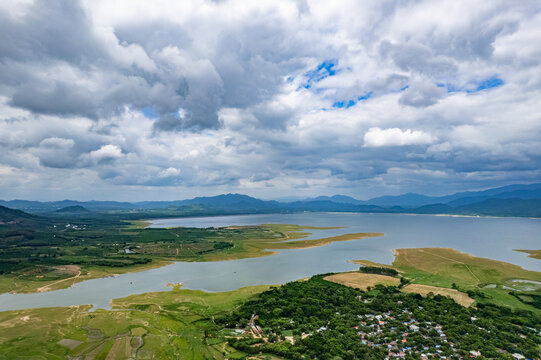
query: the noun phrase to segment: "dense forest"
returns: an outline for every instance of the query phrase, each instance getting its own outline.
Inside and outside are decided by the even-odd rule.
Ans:
[[[230,339],[230,345],[247,353],[270,353],[294,359],[335,359],[382,359],[388,357],[404,357],[408,359],[420,359],[430,355],[439,358],[512,358],[512,354],[533,359],[539,358],[541,339],[538,334],[541,329],[541,319],[532,313],[523,311],[513,311],[507,308],[489,304],[479,304],[477,308],[466,308],[441,295],[422,297],[417,294],[401,293],[398,287],[385,287],[379,285],[367,292],[325,281],[322,276],[316,276],[307,281],[293,282],[267,291],[244,304],[234,312],[217,320],[223,326],[234,328],[248,329],[243,336]]]

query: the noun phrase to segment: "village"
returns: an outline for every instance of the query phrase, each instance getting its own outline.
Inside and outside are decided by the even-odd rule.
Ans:
[[[448,341],[440,325],[429,323],[431,322],[421,323],[415,319],[410,311],[404,310],[399,314],[390,313],[358,315],[360,325],[354,326],[362,344],[372,347],[384,347],[388,349],[387,359],[396,358],[405,358],[407,353],[420,355],[422,359],[445,359],[456,353],[453,343]],[[248,323],[249,333],[255,338],[266,340],[264,330],[254,322],[259,318],[255,313]],[[430,339],[434,346],[416,346],[418,338]],[[322,326],[315,331],[318,332],[328,331],[326,327]],[[302,333],[301,338],[310,337],[313,333]],[[472,350],[471,357],[478,357],[480,353]],[[293,337],[285,336],[285,341],[294,342]],[[237,334],[246,333],[243,329],[237,329]]]
[[[466,357],[458,352],[453,342],[449,341],[441,325],[428,321],[419,321],[411,310],[404,309],[398,312],[389,311],[380,313],[373,313],[357,315],[359,323],[353,327],[359,337],[359,341],[363,344],[370,347],[386,348],[388,352],[385,359],[397,359],[404,358],[408,355],[413,355],[417,358],[424,359],[460,359],[481,357],[482,353],[478,350],[471,350]],[[270,329],[263,329],[255,323],[259,316],[254,313],[250,319],[247,328],[234,330],[237,335],[249,336],[267,342],[271,339],[281,339]],[[294,344],[294,336],[281,336],[282,340]],[[519,353],[513,353],[511,358],[519,360],[527,358]],[[370,304],[371,300],[358,296],[359,301]],[[321,326],[315,332],[324,332],[328,330],[326,326]],[[303,339],[314,333],[302,333],[299,338]],[[470,317],[471,324],[475,324],[477,317]],[[420,305],[417,310],[424,310]],[[502,354],[507,352],[500,349]],[[403,304],[399,300],[397,304]],[[485,330],[479,326],[478,329]]]

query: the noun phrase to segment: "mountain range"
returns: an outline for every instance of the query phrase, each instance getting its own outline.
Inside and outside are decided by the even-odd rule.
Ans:
[[[513,216],[541,217],[541,183],[527,185],[517,184],[487,190],[462,192],[438,197],[409,193],[396,196],[382,196],[362,201],[346,195],[323,196],[290,202],[267,201],[240,194],[226,194],[210,197],[197,197],[192,199],[169,201],[119,202],[111,201],[79,201],[69,200],[45,202],[22,200],[0,201],[0,205],[32,213],[41,213],[54,212],[59,215],[76,213],[84,214],[90,211],[104,212],[113,211],[147,211],[153,209],[163,209],[174,215],[232,214],[313,211],[362,212],[377,212],[447,214]]]

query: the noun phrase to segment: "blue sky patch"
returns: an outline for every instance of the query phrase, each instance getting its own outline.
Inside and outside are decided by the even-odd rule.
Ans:
[[[337,101],[332,104],[332,107],[337,108],[344,108],[346,105],[345,101]]]
[[[478,84],[477,88],[474,90],[470,90],[466,92],[474,92],[481,91],[487,89],[498,87],[504,84],[503,80],[502,80],[496,76],[494,76],[490,78],[485,80]]]
[[[338,60],[326,60],[319,64],[315,70],[309,71],[303,75],[308,79],[301,86],[308,89],[315,83],[320,81],[330,76],[334,76],[337,71],[334,67],[338,65]]]
[[[488,89],[498,87],[504,85],[504,81],[496,76],[493,76],[480,82],[476,84],[472,82],[464,86],[459,87],[452,84],[437,83],[436,85],[439,87],[446,87],[448,93],[459,92],[474,93]]]
[[[356,99],[340,101],[337,101],[332,104],[332,107],[337,108],[349,108],[357,104],[357,102],[366,100],[372,97],[373,93],[372,90],[364,95],[360,96]]]
[[[141,110],[141,111],[146,118],[150,119],[154,119],[160,116],[158,115],[157,111],[152,107],[147,107],[142,109]]]
[[[366,93],[366,94],[359,97],[358,96],[358,101],[368,100],[368,99],[372,97],[373,93],[371,90],[370,92]]]

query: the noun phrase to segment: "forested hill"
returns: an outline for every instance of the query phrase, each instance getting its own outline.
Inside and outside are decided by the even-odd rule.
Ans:
[[[48,221],[45,218],[31,214],[29,214],[23,211],[15,209],[11,209],[0,205],[0,226],[9,227],[13,226],[22,227],[33,227],[44,224]]]

